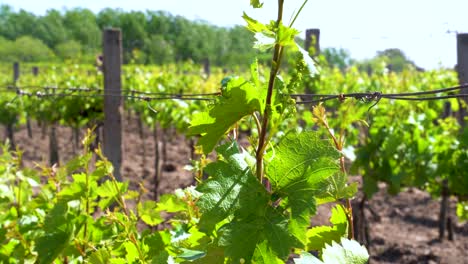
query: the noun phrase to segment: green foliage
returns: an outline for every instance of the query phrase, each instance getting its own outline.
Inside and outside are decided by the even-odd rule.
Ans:
[[[165,39],[162,35],[151,35],[147,40],[145,51],[148,56],[148,63],[155,64],[163,64],[173,62],[175,57],[175,52],[173,47],[170,42]]]
[[[22,61],[25,62],[46,62],[54,60],[54,54],[52,50],[48,47],[39,39],[29,36],[22,36],[13,41],[8,40],[0,36],[0,53],[1,61],[8,62]]]
[[[95,51],[101,44],[101,36],[102,34],[100,29],[96,23],[96,18],[95,14],[88,9],[80,8],[76,8],[68,10],[64,13],[63,20],[63,24],[70,36],[75,40],[80,42],[80,43],[86,51]]]
[[[198,142],[205,154],[209,154],[222,139],[241,122],[249,117],[256,120],[256,127],[258,131],[265,129],[271,134],[266,138],[266,133],[259,133],[250,140],[262,142],[262,135],[271,145],[265,156],[258,153],[265,148],[252,143],[259,149],[255,151],[242,149],[232,139],[216,148],[218,159],[203,167],[203,172],[208,174],[208,178],[201,182],[197,190],[202,194],[197,203],[201,214],[198,226],[208,237],[212,246],[207,248],[207,256],[217,256],[221,248],[228,263],[281,263],[285,261],[292,250],[305,250],[309,243],[307,235],[311,217],[315,214],[317,200],[328,202],[351,197],[356,190],[356,186],[347,186],[346,179],[340,171],[339,160],[341,155],[330,141],[321,139],[318,132],[301,132],[295,131],[279,136],[274,134],[290,115],[286,114],[291,102],[288,98],[289,89],[300,77],[291,79],[288,86],[277,73],[279,62],[278,53],[281,48],[292,47],[296,52],[300,52],[294,41],[297,31],[278,22],[264,24],[244,14],[248,29],[255,33],[257,38],[256,47],[263,51],[275,47],[275,52],[272,70],[267,83],[261,76],[258,64],[254,62],[251,66],[251,80],[238,77],[225,78],[222,83],[222,94],[207,110],[196,114],[192,120],[189,133],[202,135]],[[337,239],[346,234],[347,222],[346,212],[337,209],[332,220],[336,227],[330,229],[329,236],[322,238],[322,247],[328,242]],[[317,231],[309,236],[317,237],[325,233]],[[269,185],[264,186],[263,174]],[[309,57],[301,54],[303,61]],[[343,230],[343,214],[345,222]],[[334,183],[334,187],[327,187]]]
[[[270,197],[252,173],[246,161],[246,155],[241,153],[236,143],[220,146],[217,150],[223,159],[208,165],[205,170],[213,177],[199,186],[199,191],[203,193],[198,203],[202,215],[199,226],[209,234],[216,228],[216,224],[228,218],[234,218],[229,222],[223,225],[216,231],[220,233],[219,240],[219,246],[225,247],[225,255],[235,262],[243,259],[249,262],[253,255],[258,254],[275,260],[277,256],[284,259],[288,254],[288,249],[295,244],[295,239],[288,231],[288,218],[278,210],[269,206]]]
[[[262,4],[259,0],[251,0],[250,3],[251,6],[255,8],[261,8],[263,6],[263,2]]]
[[[406,67],[416,67],[416,65],[411,61],[407,58],[403,51],[402,51],[398,49],[386,49],[386,50],[378,52],[376,57],[379,58],[384,58],[388,64],[389,65],[391,65],[391,69],[392,71],[401,72]]]
[[[341,238],[348,233],[350,211],[338,205],[332,212],[332,227],[310,227],[310,221],[316,212],[316,205],[351,198],[357,190],[356,185],[348,185],[344,166],[340,166],[344,140],[341,136],[339,144],[325,121],[327,113],[323,110],[321,118],[334,142],[325,139],[323,132],[300,129],[292,131],[287,127],[296,122],[290,93],[301,86],[302,76],[315,71],[314,62],[295,42],[298,31],[279,20],[264,24],[244,14],[248,29],[256,35],[259,52],[269,50],[273,53],[269,73],[255,60],[250,67],[250,76],[228,77],[222,84],[220,95],[209,105],[199,102],[188,104],[181,100],[147,102],[127,100],[125,107],[137,113],[143,121],[152,127],[175,128],[180,132],[200,136],[198,142],[204,155],[194,168],[200,181],[199,185],[162,196],[159,202],[146,200],[125,182],[117,182],[112,174],[112,167],[99,150],[94,153],[88,151],[93,138],[89,135],[84,139],[85,147],[83,153],[63,167],[45,170],[40,176],[21,169],[18,161],[7,152],[0,166],[0,209],[6,213],[0,216],[0,226],[8,232],[0,232],[0,260],[27,259],[31,262],[154,263],[284,263],[292,252],[302,252],[312,249],[319,251],[325,263],[361,263],[369,259],[366,250],[355,242]],[[236,27],[227,33],[221,29],[212,32],[209,25],[199,22],[194,25],[182,18],[174,18],[162,13],[123,12],[109,9],[103,11],[96,17],[87,9],[74,9],[64,12],[62,24],[71,29],[68,36],[79,42],[84,52],[92,52],[100,38],[96,33],[101,26],[119,25],[130,38],[125,40],[126,60],[137,62],[155,58],[146,45],[155,42],[173,47],[174,53],[167,49],[167,60],[200,60],[212,56],[227,58],[230,54],[216,53],[230,44],[207,41],[236,32],[242,43],[253,35]],[[134,93],[147,92],[174,93],[218,91],[219,79],[192,73],[200,70],[190,63],[154,68],[128,66],[124,72],[125,92]],[[77,127],[102,118],[102,98],[73,99],[66,97],[49,100],[33,99],[20,102],[21,109],[32,111],[37,119],[68,124]],[[48,77],[47,82],[73,87],[85,84],[95,87],[102,79],[100,73],[85,80],[77,73],[62,79],[56,71]],[[279,74],[284,48],[296,58],[293,78],[285,78]],[[237,142],[237,128],[243,125],[251,130],[251,146],[243,148]],[[342,130],[349,129],[354,123],[343,120]],[[261,1],[251,1],[252,7],[261,8]],[[47,177],[47,183],[39,185],[39,176]],[[13,120],[21,116],[20,112],[11,111]],[[283,1],[279,1],[279,10],[283,10]],[[142,42],[131,42],[132,38],[138,38]],[[92,162],[94,154],[100,161]]]
[[[373,72],[389,71],[401,73],[402,72],[409,69],[424,70],[417,66],[413,61],[409,60],[402,50],[395,48],[387,49],[382,51],[378,51],[375,57],[369,60],[358,62],[355,64],[363,71],[375,71]]]
[[[74,40],[70,40],[63,43],[60,43],[55,46],[56,55],[65,61],[80,61],[81,59],[82,47],[80,43]]]
[[[194,116],[190,128],[189,135],[195,135],[200,134],[201,138],[197,143],[203,147],[203,152],[206,154],[212,151],[219,139],[237,122],[242,118],[262,109],[262,103],[259,98],[265,91],[259,87],[256,87],[254,83],[247,81],[241,77],[231,79],[228,83],[226,88],[222,90],[222,96],[218,98],[217,103],[213,105],[208,112],[202,112]]]
[[[332,213],[330,221],[334,226],[320,226],[311,228],[307,232],[307,237],[309,241],[307,246],[308,250],[314,250],[318,251],[324,249],[326,244],[332,244],[333,241],[338,242],[347,235],[348,231],[348,221],[345,210],[342,206],[338,205],[332,209]]]
[[[229,257],[232,262],[238,262],[242,259],[249,263],[253,255],[262,255],[261,260],[257,263],[268,263],[263,261],[267,259],[287,259],[291,248],[298,245],[296,240],[288,230],[288,219],[278,210],[270,208],[263,208],[262,212],[257,215],[252,215],[245,218],[235,218],[229,223],[223,226],[219,231],[221,233],[219,245],[225,247],[225,256]]]
[[[298,134],[290,133],[281,140],[278,146],[267,155],[266,160],[273,160],[267,164],[266,168],[267,176],[271,183],[272,187],[273,195],[285,200],[284,206],[291,209],[291,230],[294,234],[302,243],[306,243],[305,231],[309,225],[310,217],[315,213],[316,202],[313,197],[320,193],[323,186],[323,182],[339,170],[337,162],[339,154],[332,146],[329,141],[321,140],[315,132],[304,132]]]
[[[8,62],[12,62],[16,60],[15,54],[11,52],[14,48],[14,42],[7,39],[3,37],[0,37],[0,55],[2,59],[2,61]]]
[[[380,182],[388,183],[390,193],[396,193],[406,186],[415,186],[428,191],[435,197],[440,195],[440,183],[447,178],[451,193],[462,201],[467,189],[466,180],[463,176],[466,169],[466,136],[454,118],[440,118],[443,107],[441,102],[408,103],[382,100],[368,112],[369,107],[375,102],[347,99],[343,102],[334,101],[326,102],[330,109],[326,114],[335,134],[345,134],[347,144],[354,147],[342,152],[356,155],[353,162],[354,173],[364,174],[364,191],[371,197]],[[344,72],[322,68],[316,85],[326,93],[360,92],[369,90],[395,92],[427,90],[455,85],[458,81],[454,72],[442,70],[427,72],[406,71],[400,74],[382,72],[369,76],[352,67]],[[102,118],[99,107],[102,103],[100,98],[50,98],[18,97],[13,93],[3,93],[0,119],[3,124],[22,122],[25,113],[36,119],[49,122],[59,120],[61,124],[83,126],[94,120]],[[200,214],[199,208],[191,207],[174,196],[164,196],[159,204],[150,203],[142,204],[136,208],[140,223],[151,225],[162,224],[159,212],[171,210],[178,214],[189,215],[195,219],[204,219],[198,227],[195,223],[180,229],[181,234],[193,234],[193,238],[184,242],[183,248],[206,252],[205,256],[199,259],[198,263],[224,260],[226,246],[220,246],[219,237],[223,226],[237,215],[233,210],[227,210],[211,224],[204,215],[217,211],[212,209]],[[201,70],[192,64],[180,64],[155,67],[130,66],[124,67],[125,79],[125,90],[132,88],[147,92],[178,92],[181,86],[185,92],[217,91],[220,80],[224,77],[219,69],[215,69],[210,79],[196,72]],[[284,210],[289,230],[305,231],[294,238],[303,244],[294,248],[305,248],[304,236],[308,229],[302,227],[306,220],[292,217],[292,210],[304,205],[304,216],[310,213],[315,205],[352,197],[356,191],[356,185],[347,185],[347,174],[336,171],[319,183],[320,190],[298,204],[289,201],[290,192],[283,195],[278,189],[276,181],[270,181],[273,188],[267,190],[267,202]],[[149,109],[147,102],[127,101],[125,107],[140,114],[145,123],[152,127],[157,123],[166,128],[173,126],[180,132],[186,132],[193,113],[207,111],[207,104],[198,102],[188,104],[180,100],[151,102],[150,105],[158,111],[157,116]],[[253,148],[238,149],[249,169],[240,177],[231,179],[213,171],[219,164],[205,166],[209,160],[200,161],[198,168],[210,174],[205,186],[210,187],[203,195],[216,190],[216,195],[221,195],[217,188],[215,177],[223,184],[232,183],[236,188],[255,181],[252,175],[255,168],[255,149],[258,133],[252,114],[248,114],[222,132],[212,143],[231,141],[235,138],[229,131],[237,126],[249,129]],[[19,84],[33,83],[74,87],[93,87],[102,80],[93,68],[74,65],[54,69],[48,65],[41,65],[41,75],[34,79],[25,74],[20,79]],[[270,140],[265,157],[265,178],[270,180],[279,177],[269,166],[277,157],[298,158],[282,151],[288,144],[286,138],[303,133],[289,131],[292,126],[297,127],[297,120],[293,118],[283,120],[279,110],[271,112],[276,114],[277,121],[269,123]],[[88,162],[86,156],[67,166],[67,172],[61,172],[62,177],[68,176],[73,183],[63,185],[58,193],[62,200],[74,201],[86,194],[85,173],[76,170]],[[231,77],[233,83],[241,78],[252,86],[265,88],[268,74],[261,64],[239,77]],[[35,253],[22,253],[25,247],[19,239],[11,239],[4,243],[1,251],[4,256],[16,255],[31,259],[35,258]],[[252,261],[279,258],[271,246],[260,237],[251,257]],[[18,217],[21,230],[36,229],[44,217],[41,212],[35,212]],[[304,125],[298,131],[307,131],[317,124],[309,110],[298,105],[297,117]],[[294,76],[285,76],[283,84],[278,76],[275,89],[280,90],[286,95]],[[103,208],[119,200],[111,197],[103,197],[101,204],[97,201],[91,208]],[[0,199],[14,199],[15,193],[1,186]],[[8,213],[0,217],[8,217],[18,213],[16,208],[8,205],[4,211]],[[279,96],[272,103],[282,108],[288,103]],[[89,235],[96,239],[107,236],[105,232],[94,231]],[[233,196],[229,196],[227,206],[240,206]],[[177,257],[182,251],[173,251],[160,258]],[[222,101],[228,103],[230,96],[209,105],[210,110]],[[36,233],[34,237],[28,237],[29,241],[48,238]],[[196,238],[210,224],[212,232]],[[452,110],[457,112],[459,107],[456,100],[451,100]],[[89,187],[94,193],[101,184],[90,183]],[[72,233],[73,240],[76,230],[64,228],[65,235]],[[310,138],[325,138],[322,130]],[[458,214],[463,218],[465,209],[459,204]],[[9,71],[3,78],[5,83],[10,81],[11,75]],[[40,197],[45,201],[54,200],[47,194]],[[48,212],[57,202],[51,202],[44,212]],[[258,103],[262,105],[264,94],[259,93]],[[195,74],[177,74],[177,66],[181,72],[187,71]],[[70,208],[64,218],[75,213]],[[261,120],[261,108],[255,112]],[[68,246],[64,251],[76,254]],[[80,224],[78,219],[72,221],[74,226]],[[33,93],[44,90],[27,89]],[[101,228],[103,220],[95,225]],[[240,109],[243,105],[236,105],[234,109]],[[294,65],[305,67],[302,62]],[[223,156],[220,162],[226,162]],[[172,246],[170,240],[166,244]]]
[[[88,261],[92,263],[127,263],[131,262],[146,263],[166,263],[170,257],[191,260],[202,258],[206,254],[200,251],[184,249],[180,241],[185,240],[184,245],[192,245],[191,238],[178,238],[175,232],[173,238],[169,231],[152,232],[146,228],[139,232],[136,224],[145,223],[154,226],[167,220],[161,217],[162,212],[179,212],[195,202],[187,196],[166,195],[159,203],[151,201],[141,201],[140,197],[132,195],[127,190],[128,183],[116,182],[112,175],[112,167],[98,150],[96,154],[101,160],[91,165],[91,153],[85,152],[64,167],[45,170],[40,176],[36,172],[20,168],[21,160],[7,151],[7,146],[4,146],[0,156],[0,208],[5,214],[0,215],[0,262],[5,263],[20,263],[24,261],[42,263]],[[180,223],[193,220],[182,213],[172,219],[179,219]],[[173,225],[174,230],[183,230],[185,224],[180,224],[176,221]],[[126,203],[130,200],[137,206],[131,210]],[[89,133],[83,142],[87,144],[93,140]],[[39,177],[46,177],[48,181],[44,184],[39,184]],[[189,231],[193,236],[194,242],[201,238],[193,231]],[[71,172],[75,172],[71,179],[66,175]],[[95,210],[100,210],[99,214],[95,216]],[[189,194],[190,190],[180,192]],[[91,171],[90,167],[97,168]],[[107,175],[111,177],[104,180]]]
[[[343,71],[348,67],[354,63],[355,62],[351,59],[349,51],[345,50],[341,48],[340,49],[334,48],[326,48],[321,51],[327,62],[330,67],[335,67]]]
[[[389,184],[389,192],[398,193],[403,186],[412,186],[426,189],[436,196],[440,195],[440,187],[442,179],[447,179],[453,194],[465,196],[468,183],[462,176],[467,164],[463,161],[467,156],[466,148],[460,139],[460,128],[454,118],[438,119],[438,124],[433,121],[437,118],[434,110],[425,105],[415,109],[406,103],[398,103],[394,106],[379,107],[378,112],[385,111],[385,115],[379,114],[374,117],[369,132],[371,136],[366,145],[358,149],[356,162],[354,166],[362,168],[364,179],[364,190],[370,198],[377,190],[377,184],[380,180]]]
[[[203,215],[200,220],[200,227],[208,233],[212,232],[216,224],[231,215],[238,214],[249,214],[262,209],[267,204],[268,198],[267,194],[261,184],[256,180],[251,171],[246,160],[248,154],[241,153],[237,144],[234,142],[230,144],[217,147],[217,151],[224,159],[208,165],[205,170],[212,178],[204,182],[198,187],[198,191],[205,194],[200,197],[198,204]]]
[[[322,204],[331,202],[336,201],[340,199],[349,199],[353,198],[358,191],[358,184],[355,182],[348,185],[348,179],[346,174],[340,171],[327,178],[325,181],[324,187],[321,189],[320,193],[316,195],[316,200],[318,204]]]
[[[38,16],[23,10],[15,12],[10,6],[2,5],[0,12],[0,37],[10,41],[9,43],[0,40],[0,61],[9,62],[16,60],[21,60],[25,57],[11,56],[7,53],[17,49],[10,42],[28,36],[34,38],[36,44],[41,43],[40,49],[24,49],[24,54],[33,53],[36,57],[26,61],[50,61],[55,57],[51,50],[55,50],[55,55],[62,60],[68,61],[73,51],[77,51],[73,59],[93,63],[96,55],[100,53],[101,47],[102,30],[109,27],[121,28],[123,37],[124,62],[141,64],[152,63],[160,64],[187,61],[193,61],[200,63],[207,58],[211,60],[212,64],[227,67],[243,65],[255,55],[251,43],[253,36],[244,27],[221,28],[202,21],[191,21],[185,18],[160,11],[148,11],[144,12],[136,11],[125,12],[119,9],[105,9],[96,14],[85,8],[75,8],[64,11],[49,9],[44,16]],[[259,1],[253,1],[252,5],[260,7]],[[42,51],[42,57],[37,57],[36,51]],[[140,54],[135,58],[135,52]]]
[[[462,221],[468,221],[468,203],[465,201],[461,202],[460,201],[457,205],[457,209],[456,211],[458,218]]]
[[[349,264],[364,264],[368,262],[369,256],[366,249],[357,242],[352,240],[342,239],[340,244],[333,241],[331,245],[326,245],[323,251],[322,256],[322,261],[318,259],[309,253],[302,253],[300,258],[295,260],[296,264]]]

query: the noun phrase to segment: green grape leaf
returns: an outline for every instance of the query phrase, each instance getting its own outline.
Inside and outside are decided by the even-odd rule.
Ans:
[[[38,217],[34,215],[23,215],[19,220],[17,224],[20,232],[23,234],[27,232],[38,228]],[[0,237],[1,239],[1,235]]]
[[[347,199],[351,198],[356,194],[358,190],[358,186],[355,182],[349,185],[347,183],[347,177],[345,173],[339,171],[332,176],[326,179],[324,183],[323,187],[320,192],[316,196],[316,198],[318,205],[337,201],[341,199]]]
[[[255,8],[260,8],[263,6],[263,2],[262,4],[259,0],[250,0],[250,5]]]
[[[165,211],[169,213],[173,213],[182,211],[187,210],[187,205],[176,196],[177,195],[171,194],[165,194],[161,196],[159,201],[157,205],[157,210],[160,211]]]
[[[250,17],[244,12],[243,17],[243,18],[247,23],[247,29],[254,33],[255,38],[256,40],[254,44],[254,48],[259,50],[261,51],[265,51],[275,46],[275,33],[268,27],[265,24],[261,23],[254,19]]]
[[[255,250],[254,254],[252,258],[252,263],[257,264],[280,264],[284,263],[283,261],[276,256],[272,250],[268,245],[267,241],[263,241],[263,242],[259,244]]]
[[[374,175],[363,174],[363,190],[367,197],[369,198],[379,191],[378,182],[378,181]]]
[[[341,205],[337,205],[332,209],[332,213],[330,221],[334,226],[320,226],[311,228],[307,232],[307,236],[309,240],[307,247],[308,250],[315,250],[319,251],[324,248],[326,244],[331,244],[332,241],[339,242],[341,238],[347,235],[348,229],[348,223],[345,211]]]
[[[170,262],[171,258],[168,252],[164,251],[159,254],[151,259],[151,263],[154,264],[166,263],[170,264],[175,262]]]
[[[69,230],[72,228],[73,222],[76,218],[79,208],[79,202],[74,201],[70,202],[63,200],[59,200],[49,212],[46,216],[44,222],[44,231],[51,233],[57,230]]]
[[[0,263],[15,263],[15,259],[17,260],[14,256],[14,252],[18,247],[18,246],[21,242],[17,240],[9,240],[8,242],[4,242],[1,247],[0,250]],[[6,241],[3,233],[1,237],[2,241]],[[6,232],[6,229],[5,231],[2,232]]]
[[[333,242],[331,246],[327,245],[324,249],[322,253],[322,259],[325,264],[366,264],[369,258],[369,255],[366,248],[362,246],[356,241],[343,238],[340,244]]]
[[[80,155],[74,158],[67,162],[66,166],[67,174],[71,174],[77,170],[84,168],[90,161],[93,155],[91,152],[84,155]]]
[[[205,243],[201,240],[206,239],[206,234],[200,231],[196,226],[192,226],[189,230],[190,237],[189,238],[187,242],[190,243],[191,247],[192,248],[196,246],[200,246],[201,243]]]
[[[142,242],[143,247],[147,253],[147,254],[149,258],[153,258],[165,253],[165,248],[166,244],[162,235],[165,233],[155,232],[143,238],[143,244]],[[167,261],[167,256],[166,259]]]
[[[202,248],[200,249],[206,252],[206,256],[200,259],[198,259],[190,263],[200,264],[211,263],[224,263],[225,258],[224,253],[224,249],[221,247],[216,244],[218,243],[212,242],[207,242],[203,244],[203,247],[199,247]]]
[[[137,200],[140,195],[140,191],[130,190],[128,191],[124,194],[124,198],[130,200]]]
[[[96,168],[95,169],[91,174],[91,178],[97,181],[113,173],[113,169],[114,171],[112,163],[106,160],[97,160],[95,164]]]
[[[277,34],[276,38],[279,45],[286,47],[286,46],[290,46],[294,47],[297,45],[295,41],[295,37],[300,33],[299,31],[291,27],[286,26],[282,23],[280,23],[278,28],[277,30]]]
[[[164,220],[156,209],[158,205],[156,202],[148,200],[142,203],[139,203],[137,207],[138,208],[138,212],[141,218],[141,220],[150,226],[155,226],[163,222]]]
[[[467,221],[468,219],[468,202],[464,201],[465,202],[461,202],[457,203],[457,215],[459,219],[459,220],[463,221]]]
[[[126,255],[125,257],[128,262],[128,263],[132,263],[139,258],[138,250],[136,246],[131,242],[124,242],[123,245],[125,249],[126,253]]]
[[[340,169],[337,162],[340,157],[340,153],[334,148],[330,141],[320,139],[318,133],[309,130],[309,132],[293,133],[286,135],[276,147],[266,155],[266,161],[270,160],[267,165],[267,175],[276,191],[284,190],[298,183],[295,181],[309,182],[310,177],[310,184],[316,184],[331,176],[330,172],[335,172]],[[316,166],[324,164],[328,166]]]
[[[272,36],[275,34],[264,24],[254,19],[249,16],[244,12],[242,17],[247,23],[247,24],[246,28],[254,33],[260,33],[267,32]]]
[[[295,44],[299,52],[302,56],[303,60],[307,66],[310,76],[312,77],[318,74],[319,73],[319,69],[316,62],[310,57],[309,52],[303,49],[298,43]]]
[[[288,227],[289,219],[280,212],[268,206],[263,215],[252,215],[248,217],[240,219],[235,218],[234,220],[220,228],[219,233],[221,234],[219,240],[219,245],[226,247],[225,251],[225,255],[231,258],[236,262],[244,259],[247,264],[255,254],[258,260],[273,259],[277,257],[284,260],[289,255],[291,247],[299,246],[298,242],[289,231]],[[261,259],[258,255],[263,255]],[[260,252],[255,253],[258,249]]]
[[[203,151],[206,155],[213,150],[216,144],[223,135],[228,132],[233,125],[245,116],[249,115],[264,108],[262,101],[258,98],[263,98],[264,90],[258,89],[250,82],[240,77],[235,78],[231,78],[225,89],[223,90],[222,95],[210,109],[206,112],[197,113],[193,117],[188,135],[202,135],[197,144],[202,146]]]
[[[183,251],[182,252],[181,254],[177,255],[177,258],[182,258],[183,260],[190,261],[194,261],[198,259],[202,258],[206,256],[206,253],[202,251],[186,249],[184,248],[178,248]]]
[[[119,195],[124,193],[127,191],[128,187],[128,182],[119,182],[111,180],[107,180],[97,188],[97,194],[102,198],[99,202],[99,206],[103,211],[110,206],[113,202],[117,201]]]
[[[111,258],[110,261],[111,264],[127,264],[128,262],[128,261],[122,258]]]
[[[258,70],[259,64],[258,66],[258,61],[256,58],[252,64],[251,62],[250,70],[251,76],[251,80],[253,84],[258,88],[256,89],[260,89],[261,86],[259,74],[259,68]]]
[[[255,40],[253,48],[258,50],[262,52],[264,52],[273,48],[275,44],[275,40],[274,37],[272,37],[263,33],[262,33],[259,32],[254,34]]]
[[[300,254],[300,258],[294,258],[294,263],[297,264],[323,264],[323,262],[311,254],[307,252],[303,252]]]
[[[91,241],[99,241],[104,240],[108,237],[109,233],[108,232],[110,226],[107,222],[106,224],[106,220],[104,217],[97,220],[94,220],[93,216],[88,216],[88,228],[88,239]]]
[[[102,248],[92,253],[88,259],[89,263],[92,264],[106,264],[110,262],[111,255],[110,254],[107,249]]]
[[[72,175],[73,181],[71,184],[65,187],[59,192],[58,196],[62,199],[69,201],[74,200],[78,200],[82,197],[84,197],[86,193],[86,174],[82,173],[78,174],[76,174]]]
[[[316,207],[314,196],[319,193],[324,181],[339,170],[338,161],[340,154],[332,145],[330,141],[320,139],[316,132],[303,132],[301,133],[291,133],[285,136],[275,148],[267,154],[265,159],[269,161],[266,166],[266,176],[270,181],[275,195],[280,198],[285,199],[286,206],[291,209],[291,231],[303,244],[307,244],[306,230],[309,225],[310,216],[315,213]]]
[[[239,148],[236,142],[217,147],[217,152],[224,157],[224,161],[219,160],[208,165],[204,170],[212,177],[200,184],[197,190],[203,193],[197,204],[200,208],[202,215],[199,225],[201,230],[205,232],[210,232],[214,229],[216,224],[231,215],[238,214],[247,214],[254,213],[264,209],[260,206],[268,202],[268,196],[264,188],[252,173]]]
[[[257,261],[270,260],[277,258],[284,259],[289,255],[291,247],[298,246],[297,240],[290,234],[288,227],[289,219],[280,212],[268,206],[263,215],[253,215],[241,219],[235,218],[230,222],[220,228],[219,233],[221,234],[219,240],[219,245],[225,247],[225,255],[233,260],[233,263],[237,263],[243,258],[246,263],[250,263],[253,256],[256,256]]]
[[[369,255],[366,248],[362,246],[356,241],[343,238],[340,245],[333,241],[331,246],[327,244],[323,251],[322,256],[322,261],[317,258],[309,253],[305,252],[302,253],[300,258],[295,258],[294,261],[297,264],[364,264],[368,263]]]
[[[42,264],[42,263],[46,264],[51,263],[55,260],[68,245],[72,236],[73,230],[69,229],[64,230],[56,230],[53,232],[47,232],[42,236],[38,237],[35,241],[35,250],[38,253],[37,262]]]

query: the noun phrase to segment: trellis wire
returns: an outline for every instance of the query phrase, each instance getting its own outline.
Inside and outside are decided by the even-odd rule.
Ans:
[[[23,86],[5,85],[7,86],[0,86],[0,92],[14,92],[19,96],[25,96],[41,98],[50,97],[103,97],[107,96],[116,97],[120,97],[128,99],[148,101],[177,99],[181,100],[204,101],[212,101],[221,94],[220,92],[208,93],[191,93],[187,94],[181,93],[148,92],[131,89],[124,90],[125,94],[120,94],[104,93],[104,90],[99,88],[42,86],[31,85]],[[291,97],[300,99],[307,98],[319,98],[311,100],[298,100],[295,104],[314,104],[324,102],[335,99],[342,101],[346,99],[351,98],[368,102],[374,102],[378,103],[381,99],[417,101],[427,101],[448,99],[455,98],[468,98],[468,94],[453,94],[437,96],[426,96],[442,93],[446,93],[468,88],[468,83],[456,86],[427,91],[398,93],[391,93],[387,94],[379,92],[346,93],[338,94],[290,94]],[[38,89],[44,91],[37,91],[33,92],[25,91],[28,89]],[[73,94],[80,91],[83,92],[91,92],[88,94]],[[71,93],[63,93],[67,91]]]

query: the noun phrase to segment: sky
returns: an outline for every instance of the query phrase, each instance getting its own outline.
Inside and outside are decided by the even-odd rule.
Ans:
[[[348,50],[354,59],[366,59],[371,58],[379,51],[389,48],[398,48],[404,51],[408,58],[414,61],[417,65],[426,69],[435,69],[441,67],[453,67],[456,63],[456,34],[468,32],[468,0],[395,0],[391,1],[375,0],[309,0],[294,26],[301,31],[303,39],[307,28],[319,28],[321,32],[320,39],[321,48],[328,47],[342,48]],[[47,0],[43,1],[31,0],[0,0],[0,4],[8,4],[16,10],[23,9],[39,15],[45,14],[48,9],[64,10],[76,7],[82,7],[98,12],[106,7],[115,8],[120,8],[127,11],[134,10],[162,10],[167,11],[174,15],[181,15],[190,19],[201,19],[215,25],[223,26],[244,25],[244,21],[241,17],[244,11],[250,16],[260,21],[265,22],[275,19],[277,10],[277,1],[271,0],[264,0],[264,8],[253,10],[249,5],[249,0],[109,0],[105,1],[97,0]],[[295,10],[299,9],[303,1],[299,0],[285,0],[284,20],[288,21]]]

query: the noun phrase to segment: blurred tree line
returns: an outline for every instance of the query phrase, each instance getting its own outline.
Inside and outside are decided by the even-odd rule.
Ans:
[[[101,53],[102,28],[115,27],[121,28],[123,37],[124,63],[144,63],[160,64],[190,60],[199,63],[208,58],[213,65],[229,66],[243,64],[253,56],[255,52],[252,47],[253,35],[242,26],[236,26],[229,28],[218,27],[203,21],[192,21],[180,16],[174,16],[166,12],[158,11],[136,11],[126,12],[120,9],[105,9],[96,14],[86,8],[77,8],[61,11],[52,9],[47,11],[45,15],[39,16],[24,10],[14,11],[9,5],[0,5],[0,61],[9,62],[15,61],[36,62],[60,61],[93,62],[97,54]]]
[[[163,64],[190,60],[200,64],[208,58],[213,65],[229,67],[241,65],[245,65],[252,57],[257,56],[260,62],[269,62],[270,54],[257,54],[253,47],[254,35],[243,26],[235,26],[230,28],[218,27],[201,20],[192,21],[180,16],[174,16],[169,13],[161,11],[133,11],[127,12],[120,9],[105,9],[96,14],[86,8],[77,8],[60,11],[52,9],[47,11],[45,15],[39,16],[24,10],[15,11],[9,5],[0,5],[0,62],[46,62],[69,61],[83,63],[94,63],[97,55],[101,53],[102,29],[110,27],[121,28],[123,37],[124,63],[151,64]],[[374,58],[362,61],[354,61],[346,49],[326,48],[321,51],[325,63],[330,67],[336,67],[343,71],[352,65],[356,66],[361,70],[378,69],[382,64],[389,65],[392,71],[398,72],[409,67],[420,69],[398,49],[388,49],[377,53]],[[297,39],[298,43],[303,44],[304,40]]]
[[[416,65],[413,61],[408,58],[402,50],[395,48],[391,48],[380,51],[372,58],[359,61],[352,58],[348,50],[340,48],[325,48],[322,52],[322,56],[324,57],[325,61],[329,67],[339,68],[341,71],[345,71],[349,66],[356,66],[361,71],[366,71],[371,74],[374,71],[381,71],[385,69],[388,71],[399,72],[412,69],[413,70],[424,71],[424,69]]]

